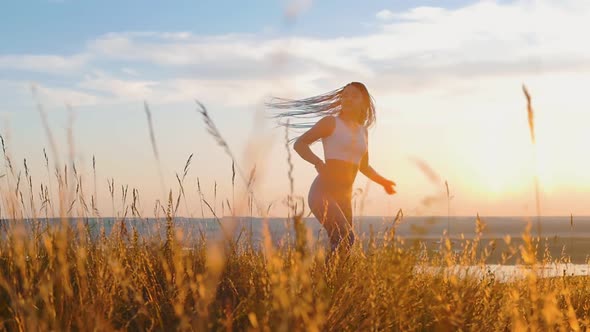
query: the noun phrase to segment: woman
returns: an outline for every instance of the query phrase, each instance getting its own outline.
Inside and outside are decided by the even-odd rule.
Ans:
[[[394,194],[395,183],[378,174],[369,164],[368,141],[368,129],[375,121],[375,108],[372,98],[364,84],[357,82],[352,82],[341,88],[322,95],[300,100],[291,100],[279,99],[268,104],[270,107],[291,110],[278,114],[278,118],[304,118],[323,117],[295,141],[294,148],[299,155],[314,166],[318,173],[310,188],[308,200],[311,211],[325,229],[329,237],[332,251],[336,250],[342,241],[348,250],[355,240],[352,224],[352,187],[358,171],[382,186],[388,195]],[[315,155],[310,148],[311,144],[318,140],[322,140],[324,152],[324,161]],[[282,122],[287,126],[297,128],[309,127],[310,123],[294,124]]]

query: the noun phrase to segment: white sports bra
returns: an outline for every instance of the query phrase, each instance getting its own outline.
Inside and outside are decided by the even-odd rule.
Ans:
[[[337,116],[335,117],[335,126],[331,135],[322,139],[325,160],[332,159],[347,161],[358,165],[366,152],[368,147],[367,140],[367,131],[364,126],[360,125],[355,129],[350,128]]]

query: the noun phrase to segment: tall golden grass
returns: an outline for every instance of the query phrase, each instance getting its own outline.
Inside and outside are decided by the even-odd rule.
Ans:
[[[278,247],[265,224],[262,243],[258,245],[252,239],[233,236],[233,230],[224,230],[219,238],[209,238],[203,235],[187,250],[175,222],[180,203],[197,204],[186,200],[184,183],[193,155],[188,159],[178,181],[177,196],[170,190],[165,204],[155,203],[154,216],[165,228],[165,236],[142,234],[134,227],[127,229],[127,210],[136,218],[143,218],[136,207],[140,191],[132,189],[132,202],[127,202],[127,187],[121,187],[122,211],[115,211],[114,201],[118,195],[113,178],[108,184],[117,225],[109,234],[101,227],[98,238],[93,236],[88,216],[101,216],[94,203],[88,207],[80,175],[67,182],[67,168],[56,167],[57,195],[52,195],[50,182],[41,186],[42,207],[34,207],[32,177],[25,165],[27,180],[23,182],[3,144],[6,172],[1,191],[3,214],[0,243],[0,329],[15,331],[123,330],[186,331],[229,330],[272,331],[418,331],[484,330],[488,331],[523,330],[580,330],[590,327],[590,278],[566,276],[542,279],[543,267],[555,262],[562,262],[564,258],[553,258],[540,246],[541,239],[532,237],[529,224],[519,245],[509,237],[503,239],[502,262],[515,258],[527,272],[524,278],[501,280],[488,270],[486,263],[497,248],[496,242],[482,244],[481,236],[487,224],[478,216],[474,218],[475,238],[452,246],[449,237],[443,237],[438,251],[432,252],[419,242],[410,243],[396,235],[396,228],[404,219],[400,209],[384,234],[371,234],[366,247],[359,241],[346,256],[336,252],[326,264],[326,251],[321,243],[312,241],[290,192],[291,222],[296,237],[286,237]],[[254,170],[246,178],[229,147],[211,120],[204,106],[199,103],[199,109],[211,134],[232,158],[232,187],[237,172],[249,189],[254,179]],[[62,221],[48,222],[49,210],[59,203]],[[74,204],[67,197],[74,200],[81,216],[74,225],[68,218]],[[202,217],[204,203],[215,217],[215,209],[206,201],[198,183]],[[453,269],[458,266],[476,266],[475,270],[460,274]],[[28,184],[29,204],[25,199],[27,192],[21,183]],[[250,190],[252,204],[260,205]],[[96,162],[93,157],[93,173],[96,178]],[[291,167],[288,173],[291,186],[293,181]],[[150,136],[155,150],[153,127]],[[44,150],[48,174],[49,160]],[[89,201],[97,202],[94,194]],[[217,218],[222,229],[226,226]]]

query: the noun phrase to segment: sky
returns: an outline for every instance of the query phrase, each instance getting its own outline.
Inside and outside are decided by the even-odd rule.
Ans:
[[[193,156],[183,183],[184,195],[177,214],[187,216],[211,215],[199,198],[202,194],[218,215],[230,214],[227,202],[240,214],[249,214],[245,187],[252,173],[256,205],[271,216],[286,215],[285,200],[290,191],[288,155],[284,128],[277,127],[263,103],[271,97],[302,98],[327,92],[353,81],[365,82],[377,105],[377,123],[369,133],[370,163],[378,172],[397,183],[397,195],[389,196],[359,173],[355,186],[355,206],[358,215],[393,216],[401,208],[405,215],[536,215],[535,178],[538,174],[541,215],[590,215],[587,196],[590,191],[590,168],[587,88],[590,84],[590,50],[584,32],[590,30],[590,2],[531,0],[519,1],[252,1],[105,1],[33,0],[3,3],[0,30],[0,130],[13,171],[5,158],[0,188],[6,198],[24,174],[25,159],[32,183],[34,202],[24,202],[26,213],[40,213],[39,188],[42,183],[57,192],[55,169],[74,164],[87,198],[93,195],[101,216],[122,215],[134,189],[139,190],[140,213],[153,217],[156,200],[165,205],[171,189],[175,201],[188,157]],[[295,195],[304,199],[315,174],[313,168],[291,151]],[[236,159],[237,174],[232,187],[232,161],[226,152],[207,131],[194,100],[201,101]],[[522,84],[531,92],[535,118],[536,146],[531,143]],[[153,127],[155,155],[144,103],[148,105]],[[83,214],[80,199],[71,204],[73,213]],[[116,185],[113,200],[107,183],[113,179]],[[128,187],[129,196],[124,204],[121,187]],[[312,147],[321,157],[320,143]],[[50,161],[46,166],[44,148]]]

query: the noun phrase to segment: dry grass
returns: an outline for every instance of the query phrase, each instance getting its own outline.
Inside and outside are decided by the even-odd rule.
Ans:
[[[459,254],[455,253],[447,239],[438,254],[425,255],[422,248],[405,246],[400,239],[386,239],[378,245],[374,242],[364,251],[356,246],[348,257],[335,256],[330,265],[324,265],[325,253],[321,247],[304,243],[287,243],[282,247],[255,247],[251,242],[200,240],[188,251],[178,240],[172,221],[173,203],[170,199],[164,220],[167,226],[166,238],[129,236],[116,232],[93,239],[87,224],[72,225],[65,223],[47,228],[33,236],[23,228],[23,221],[10,222],[0,247],[0,315],[2,327],[8,330],[172,330],[314,330],[347,331],[370,330],[505,330],[528,326],[534,330],[587,328],[589,323],[590,288],[589,277],[539,278],[536,273],[545,262],[537,261],[535,240],[528,234],[524,234],[524,243],[511,249],[531,270],[525,279],[503,283],[487,272],[484,263],[492,247],[481,253],[478,239],[467,241]],[[465,264],[481,266],[480,272],[461,277],[447,268]],[[478,217],[476,225],[480,233],[485,226]]]

